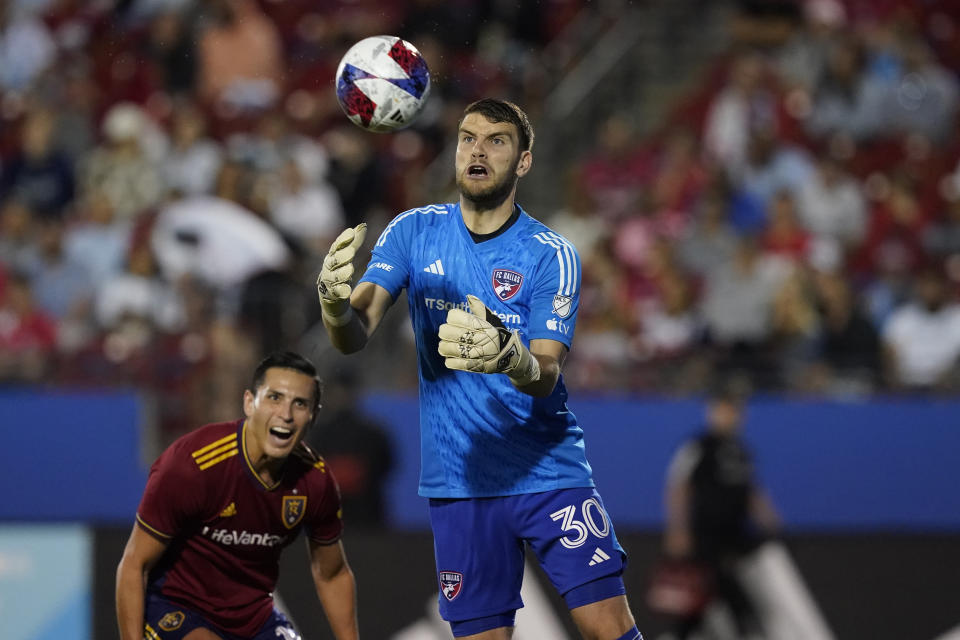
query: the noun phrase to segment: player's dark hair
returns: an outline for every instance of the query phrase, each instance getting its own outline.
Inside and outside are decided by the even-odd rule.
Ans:
[[[472,103],[465,108],[460,123],[462,124],[463,118],[472,113],[479,113],[492,122],[507,122],[516,126],[520,137],[520,150],[525,151],[531,151],[533,146],[535,136],[533,128],[525,112],[517,105],[509,101],[493,98],[485,98]]]
[[[744,405],[750,393],[749,382],[737,376],[713,381],[713,384],[707,389],[707,401],[711,403],[725,403],[740,407]]]
[[[315,409],[320,407],[322,387],[316,367],[306,358],[294,352],[288,351],[276,351],[265,357],[255,368],[252,379],[251,390],[255,392],[263,383],[268,369],[276,368],[291,369],[311,377],[314,383]]]

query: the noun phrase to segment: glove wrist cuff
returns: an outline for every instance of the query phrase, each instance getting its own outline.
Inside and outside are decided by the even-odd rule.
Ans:
[[[348,324],[352,318],[352,307],[347,301],[343,300],[333,301],[321,300],[321,311],[322,317],[327,324],[331,326],[338,327]]]
[[[541,369],[538,361],[529,351],[524,348],[516,367],[507,374],[514,386],[520,387],[528,385],[539,380],[541,375]]]

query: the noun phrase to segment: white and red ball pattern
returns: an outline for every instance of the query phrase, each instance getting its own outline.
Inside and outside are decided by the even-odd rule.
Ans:
[[[353,45],[342,58],[336,73],[336,91],[339,104],[352,122],[364,129],[376,132],[387,132],[403,128],[411,124],[423,108],[430,91],[430,76],[427,64],[419,52],[411,43],[394,36],[381,35],[366,38]]]

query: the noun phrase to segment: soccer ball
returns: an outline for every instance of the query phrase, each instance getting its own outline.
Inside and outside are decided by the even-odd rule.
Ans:
[[[394,36],[381,35],[366,38],[353,45],[341,59],[336,74],[336,93],[339,104],[351,121],[362,128],[374,132],[387,132],[409,126],[421,111],[430,92],[430,77],[427,64],[417,49],[410,43]]]

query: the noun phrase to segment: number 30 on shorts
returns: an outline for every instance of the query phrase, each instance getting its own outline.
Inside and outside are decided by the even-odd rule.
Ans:
[[[606,538],[610,532],[610,523],[604,510],[596,499],[592,497],[585,500],[580,507],[581,519],[577,520],[577,510],[576,505],[569,505],[551,514],[550,518],[554,521],[561,521],[561,528],[565,531],[576,531],[576,536],[567,536],[560,539],[560,543],[566,548],[575,549],[586,543],[588,537],[590,533],[599,538]]]

